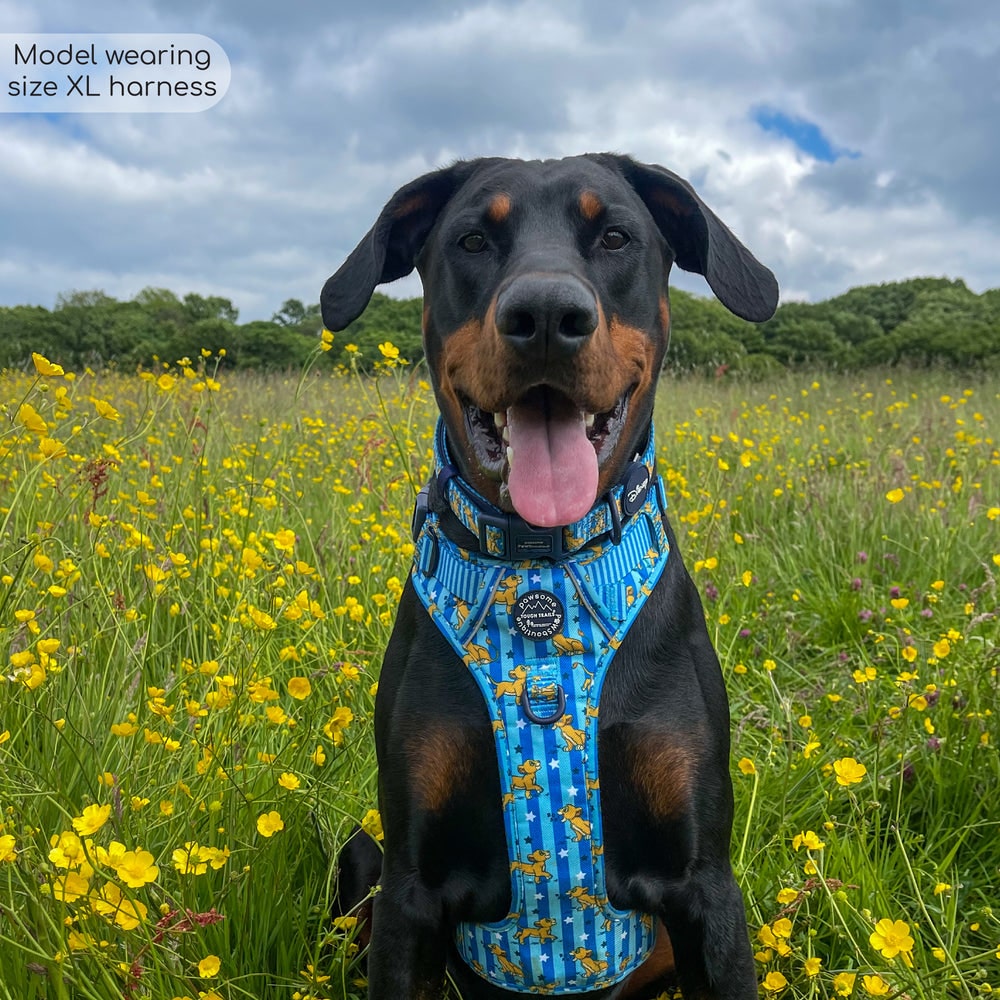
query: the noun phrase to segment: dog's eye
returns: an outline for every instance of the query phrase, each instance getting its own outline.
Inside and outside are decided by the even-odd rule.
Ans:
[[[619,250],[623,248],[630,242],[630,238],[627,233],[620,229],[612,228],[606,231],[601,241],[601,245],[604,249],[611,250]]]
[[[481,252],[486,249],[486,239],[481,233],[473,232],[465,235],[459,241],[459,245],[467,252],[475,254]]]

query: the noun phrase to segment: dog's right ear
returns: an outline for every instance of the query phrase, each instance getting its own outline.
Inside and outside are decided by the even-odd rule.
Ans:
[[[413,269],[418,254],[443,207],[471,173],[476,164],[471,161],[462,161],[450,167],[426,174],[400,188],[384,207],[375,224],[335,274],[326,281],[320,297],[324,326],[331,331],[342,330],[361,314],[367,305],[376,286],[408,275]]]

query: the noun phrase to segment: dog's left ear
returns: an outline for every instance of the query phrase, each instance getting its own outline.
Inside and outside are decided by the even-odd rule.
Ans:
[[[452,166],[422,176],[400,188],[385,205],[374,225],[334,275],[327,280],[321,293],[320,302],[324,325],[331,331],[342,330],[361,314],[367,305],[376,286],[406,276],[413,270],[417,256],[443,207],[481,161],[460,161]]]
[[[660,166],[641,164],[627,157],[612,155],[609,159],[625,177],[643,200],[664,237],[674,252],[677,265],[686,270],[702,274],[720,301],[736,315],[753,322],[761,322],[773,316],[778,300],[778,284],[772,272],[760,263],[704,203],[686,180]]]

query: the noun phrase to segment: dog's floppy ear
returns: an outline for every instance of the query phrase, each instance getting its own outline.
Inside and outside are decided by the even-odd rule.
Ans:
[[[770,318],[776,309],[778,298],[778,285],[773,273],[758,261],[703,202],[688,182],[665,168],[638,163],[628,157],[612,156],[612,160],[644,201],[664,237],[674,252],[677,265],[686,270],[702,274],[720,301],[735,314],[750,321],[761,322]]]
[[[328,330],[342,330],[361,314],[367,305],[376,286],[408,275],[414,268],[416,258],[441,210],[475,167],[475,162],[464,161],[447,168],[423,175],[399,189],[386,204],[374,225],[335,274],[326,281],[320,297],[323,322]]]

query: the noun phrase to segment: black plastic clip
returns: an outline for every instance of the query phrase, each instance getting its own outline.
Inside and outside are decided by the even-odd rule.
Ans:
[[[411,521],[411,530],[412,540],[416,543],[427,517],[429,506],[429,486],[424,486],[418,493],[416,498]]]
[[[533,526],[518,516],[506,514],[495,514],[479,511],[477,526],[481,553],[494,558],[501,557],[525,559],[541,558],[558,559],[565,555],[562,526],[547,528]],[[489,545],[488,540],[491,531],[501,535],[503,551],[499,552]]]

